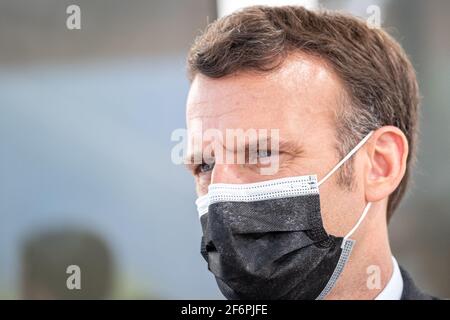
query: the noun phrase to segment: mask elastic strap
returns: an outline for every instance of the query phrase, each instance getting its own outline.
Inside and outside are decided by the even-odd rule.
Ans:
[[[373,131],[371,131],[342,159],[331,171],[318,182],[318,186],[319,186],[324,182],[337,170],[341,167],[343,163],[344,163],[358,151],[367,141],[371,136],[373,133]]]
[[[342,251],[339,258],[338,262],[334,270],[325,287],[316,299],[316,300],[320,300],[324,299],[333,288],[338,280],[344,269],[348,261],[354,245],[356,241],[349,238],[358,228],[361,223],[364,219],[368,212],[372,204],[371,202],[368,202],[356,224],[354,226],[347,234],[343,239],[341,246]]]
[[[345,246],[344,245],[348,239],[358,228],[360,224],[361,224],[368,212],[371,207],[372,203],[370,202],[368,202],[363,211],[363,212],[358,220],[354,226],[345,236],[342,243],[342,246]]]

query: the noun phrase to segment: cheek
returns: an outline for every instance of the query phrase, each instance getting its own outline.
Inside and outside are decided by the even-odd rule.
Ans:
[[[327,233],[337,236],[345,236],[350,231],[354,224],[358,219],[365,205],[363,198],[360,196],[360,192],[356,189],[352,191],[347,190],[346,188],[337,184],[335,177],[333,177],[320,186],[321,215],[324,227]]]
[[[293,176],[312,175],[316,174],[320,180],[320,171],[321,165],[318,159],[304,156],[299,156],[293,155],[287,154],[289,155],[284,155],[280,157],[280,163],[279,168],[282,176]]]
[[[195,177],[196,188],[198,196],[202,196],[208,193],[208,186],[210,185],[211,181],[211,174],[203,174]]]

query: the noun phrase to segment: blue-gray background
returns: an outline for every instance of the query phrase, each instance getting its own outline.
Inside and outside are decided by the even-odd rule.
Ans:
[[[185,55],[193,39],[205,25],[216,17],[216,4],[210,0],[171,1],[112,1],[0,0],[0,298],[20,298],[20,250],[22,242],[29,234],[69,225],[88,229],[102,236],[108,243],[115,256],[118,268],[114,298],[222,298],[199,253],[200,228],[194,204],[195,196],[192,179],[183,167],[172,164],[170,154],[174,143],[169,139],[173,130],[185,127],[184,108],[189,85],[185,75]],[[367,7],[372,4],[381,5],[383,25],[405,46],[418,72],[423,96],[421,138],[417,166],[414,173],[414,185],[391,223],[390,232],[394,253],[398,259],[412,274],[422,288],[440,296],[450,296],[450,210],[450,107],[450,72],[449,3],[443,0],[423,1],[324,1],[320,5],[333,9],[346,10],[365,17]],[[82,11],[82,30],[67,31],[65,9],[70,4],[78,4]]]

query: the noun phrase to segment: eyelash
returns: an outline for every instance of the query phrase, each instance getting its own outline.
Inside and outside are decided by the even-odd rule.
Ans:
[[[212,170],[214,167],[214,163],[210,164],[204,162],[201,164],[196,166],[195,169],[195,174],[198,175],[206,173],[212,171]],[[202,166],[205,166],[203,165],[207,166],[211,166],[212,167],[208,170],[203,171]]]
[[[266,153],[263,157],[271,157],[272,155],[272,154],[271,150],[264,150],[265,154]],[[262,157],[260,156],[260,152],[258,149],[257,153],[258,151],[258,157]]]

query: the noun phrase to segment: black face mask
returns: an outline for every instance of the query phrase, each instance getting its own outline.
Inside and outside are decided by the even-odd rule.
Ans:
[[[203,232],[201,252],[208,264],[208,269],[214,274],[219,287],[224,296],[229,299],[322,299],[332,290],[348,260],[355,241],[348,238],[356,229],[370,208],[369,202],[355,227],[344,237],[337,237],[327,234],[323,226],[320,209],[319,185],[323,182],[369,138],[370,133],[319,183],[314,175],[287,178],[248,184],[214,184],[209,186],[208,194],[198,199],[197,203]]]

